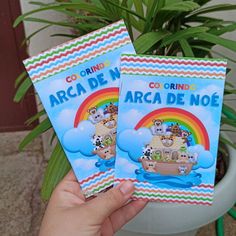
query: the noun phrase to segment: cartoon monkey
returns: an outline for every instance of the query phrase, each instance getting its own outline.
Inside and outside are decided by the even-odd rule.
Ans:
[[[171,124],[170,130],[173,135],[176,136],[180,136],[181,132],[181,129],[178,123],[174,124]]]
[[[88,109],[89,117],[88,119],[94,124],[99,123],[104,117],[104,115],[102,111],[101,110],[97,110],[97,108],[96,107],[92,107]]]
[[[106,105],[104,114],[105,113],[106,114],[117,115],[118,113],[118,107],[111,102],[110,103],[108,106]]]
[[[159,119],[155,119],[151,122],[153,122],[153,126],[150,127],[152,128],[150,128],[153,135],[163,135],[165,132],[165,128],[163,124],[164,121]]]
[[[187,143],[188,142],[188,138],[192,133],[191,132],[186,130],[182,130],[181,133],[181,138],[185,141],[182,143]]]

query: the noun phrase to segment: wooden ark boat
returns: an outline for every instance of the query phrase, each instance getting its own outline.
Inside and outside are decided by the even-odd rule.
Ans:
[[[115,148],[116,148],[115,144],[111,144],[113,145],[109,145],[103,148],[99,148],[98,150],[94,150],[93,153],[94,154],[96,154],[101,158],[105,160],[108,160],[115,156]]]
[[[195,163],[176,162],[168,162],[152,160],[141,159],[140,161],[141,161],[143,169],[147,171],[148,172],[157,173],[163,175],[185,175],[189,174],[192,169],[192,168]]]

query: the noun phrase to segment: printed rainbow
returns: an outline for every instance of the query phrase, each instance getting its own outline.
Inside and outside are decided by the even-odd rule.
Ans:
[[[141,119],[135,127],[136,130],[142,127],[146,127],[150,128],[153,124],[153,120],[155,119],[159,119],[163,120],[167,122],[175,122],[186,127],[192,134],[192,136],[195,142],[195,144],[200,144],[204,146],[206,150],[210,150],[210,144],[208,135],[206,129],[200,120],[195,116],[191,113],[182,109],[178,108],[163,108],[152,111]]]
[[[84,101],[80,106],[76,114],[74,122],[74,127],[77,127],[80,121],[85,120],[87,120],[89,115],[88,110],[88,109],[92,107],[96,107],[98,108],[108,103],[113,102],[113,103],[118,102],[119,89],[116,87],[110,87],[112,88],[108,88],[102,89],[94,93],[87,97]]]

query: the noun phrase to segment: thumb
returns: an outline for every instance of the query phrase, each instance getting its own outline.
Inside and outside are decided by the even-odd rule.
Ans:
[[[126,181],[119,184],[113,188],[104,193],[99,194],[97,197],[86,203],[90,206],[94,214],[93,215],[93,221],[94,219],[96,223],[101,223],[109,216],[115,211],[124,205],[131,196],[134,191],[134,186],[132,182],[130,181]]]

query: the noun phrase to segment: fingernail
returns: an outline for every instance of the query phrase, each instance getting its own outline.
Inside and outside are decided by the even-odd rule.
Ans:
[[[134,189],[134,185],[131,181],[127,181],[122,183],[121,184],[119,187],[120,191],[125,195],[133,191]]]

